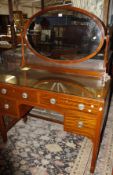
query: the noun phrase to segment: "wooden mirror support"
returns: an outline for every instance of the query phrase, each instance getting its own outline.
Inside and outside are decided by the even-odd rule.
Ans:
[[[108,49],[109,42],[105,27],[101,20],[94,15],[82,9],[66,5],[62,6],[56,6],[43,9],[31,17],[25,26],[22,35],[22,56],[23,54],[22,62],[22,66],[27,66],[33,68],[41,68],[49,70],[54,71],[60,72],[81,73],[81,69],[78,65],[85,62],[90,59],[92,63],[88,68],[82,69],[82,74],[88,74],[92,76],[102,76],[105,72],[105,68],[107,63],[108,57],[107,53]],[[38,59],[42,60],[42,63],[33,63],[31,64],[26,61],[24,50],[25,45]],[[99,71],[97,70],[93,71],[93,62],[98,59],[99,55],[102,55],[101,61],[103,61],[103,71]]]

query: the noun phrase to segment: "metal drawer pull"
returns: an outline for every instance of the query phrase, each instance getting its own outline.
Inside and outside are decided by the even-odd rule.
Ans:
[[[1,88],[1,94],[6,94],[7,93],[7,89],[3,88],[2,90]]]
[[[50,100],[51,105],[52,104],[56,104],[56,99],[52,98]]]
[[[10,105],[8,104],[4,104],[4,109],[9,109]]]
[[[82,128],[84,126],[84,122],[83,121],[79,121],[78,124],[78,128]]]
[[[22,94],[22,98],[25,99],[29,98],[28,97],[28,94],[24,92]]]
[[[85,109],[85,105],[81,103],[79,104],[78,105],[79,110],[84,110]]]

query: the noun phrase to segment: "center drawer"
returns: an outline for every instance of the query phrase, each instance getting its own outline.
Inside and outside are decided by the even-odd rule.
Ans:
[[[55,94],[49,93],[51,94],[47,93],[43,93],[45,94],[40,94],[39,98],[40,104],[45,105],[56,105],[54,106],[58,105],[58,98],[57,94]]]

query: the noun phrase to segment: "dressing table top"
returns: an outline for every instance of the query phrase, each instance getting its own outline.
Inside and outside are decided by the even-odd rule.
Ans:
[[[30,69],[25,67],[21,69],[20,68],[12,71],[9,71],[2,67],[2,68],[0,71],[0,84],[1,82],[4,86],[5,89],[5,85],[14,85],[25,88],[30,88],[40,90],[48,91],[53,92],[60,93],[77,96],[85,98],[99,99],[103,100],[105,97],[109,87],[110,80],[109,80],[104,83],[103,83],[102,79],[98,78],[82,76],[79,76],[75,74],[63,74],[55,73],[43,70],[36,70]]]

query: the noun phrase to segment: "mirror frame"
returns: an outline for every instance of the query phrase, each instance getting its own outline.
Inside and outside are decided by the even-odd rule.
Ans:
[[[64,6],[56,6],[45,8],[41,10],[32,16],[27,22],[24,28],[23,34],[24,40],[24,41],[26,45],[34,54],[35,55],[39,58],[45,60],[47,62],[57,63],[62,64],[72,64],[76,63],[83,62],[95,56],[101,49],[103,45],[105,36],[105,27],[103,23],[96,15],[92,14],[85,10],[78,8],[66,5],[62,5]],[[38,16],[42,15],[48,12],[48,11],[57,10],[57,9],[75,11],[76,13],[76,11],[81,13],[91,18],[92,18],[92,20],[96,23],[100,30],[101,34],[100,42],[98,46],[95,51],[88,55],[84,57],[77,60],[62,60],[52,59],[43,55],[42,55],[34,50],[27,39],[27,31],[33,19]]]

